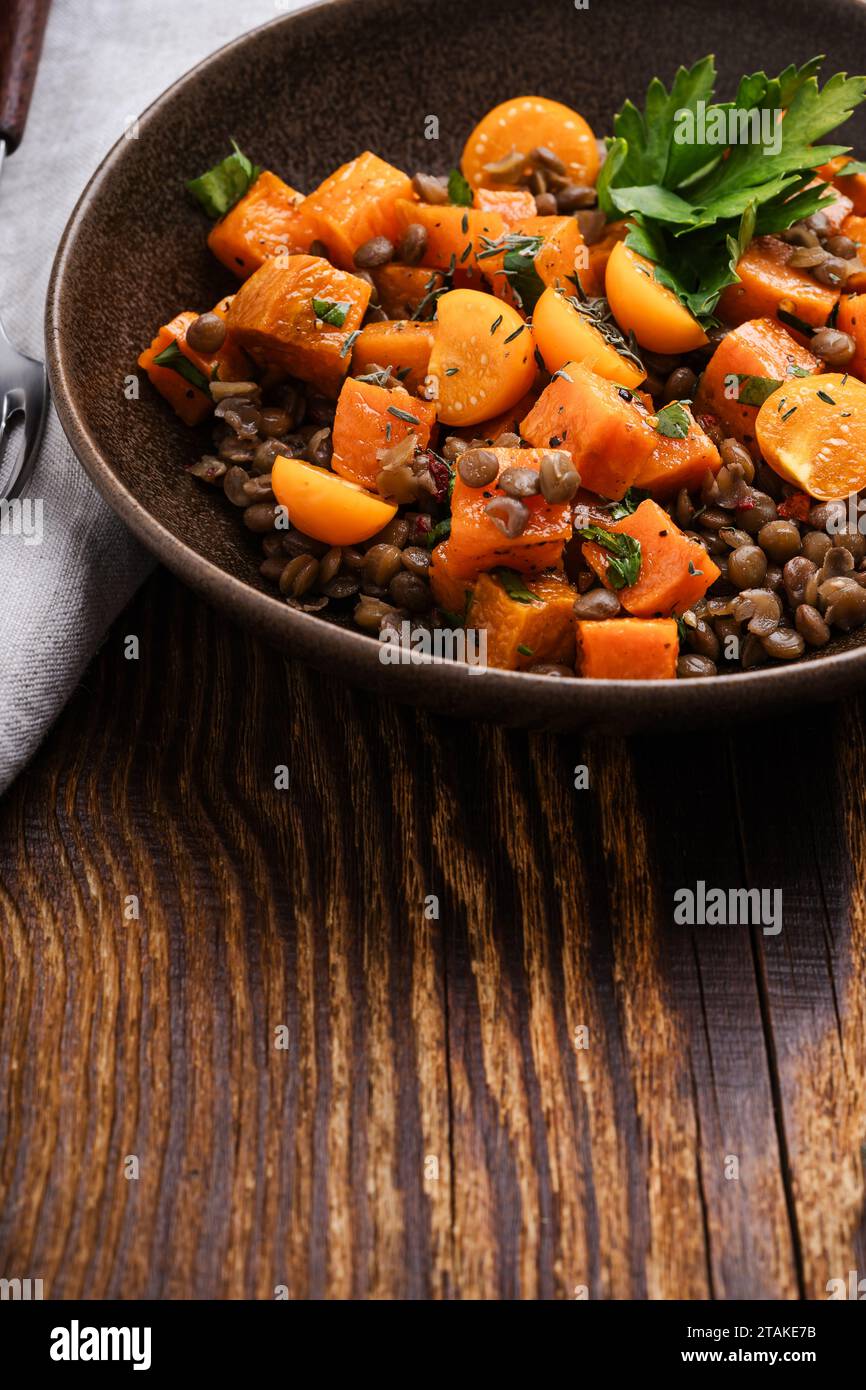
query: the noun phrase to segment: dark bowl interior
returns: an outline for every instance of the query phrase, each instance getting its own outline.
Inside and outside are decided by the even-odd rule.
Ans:
[[[287,608],[258,575],[259,549],[222,497],[189,478],[181,466],[201,453],[209,432],[186,430],[144,379],[139,400],[126,400],[122,382],[158,325],[182,308],[207,308],[234,283],[205,248],[206,223],[185,194],[183,181],[222,158],[232,135],[245,151],[301,189],[311,189],[336,166],[368,147],[402,168],[446,172],[457,160],[470,127],[491,105],[511,95],[535,91],[575,105],[602,135],[625,96],[640,97],[655,73],[669,81],[676,66],[714,51],[726,96],[744,70],[776,70],[824,51],[827,72],[862,68],[866,59],[866,7],[854,0],[704,3],[688,0],[666,7],[648,0],[600,0],[581,10],[569,1],[441,0],[433,7],[392,0],[331,0],[256,30],[211,57],[164,94],[141,119],[137,139],[120,139],[94,176],[71,217],[55,262],[47,305],[47,359],[56,406],[70,441],[101,492],[151,550],[214,603],[297,657],[364,685],[447,712],[548,727],[591,725],[624,729],[756,714],[809,699],[835,698],[866,680],[865,634],[789,667],[689,682],[565,682],[505,672],[472,673],[456,665],[382,666],[377,643],[357,632]],[[866,151],[866,113],[861,109],[849,126],[851,143]],[[425,117],[439,117],[439,141],[425,139]]]

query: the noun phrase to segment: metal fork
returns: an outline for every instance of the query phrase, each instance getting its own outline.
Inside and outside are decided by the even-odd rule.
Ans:
[[[16,149],[22,138],[51,0],[4,0],[5,15],[0,35],[0,174],[6,156]],[[46,420],[49,396],[46,371],[43,364],[20,353],[9,340],[0,321],[0,465],[3,459],[8,423],[15,415],[24,414],[23,445],[6,477],[0,476],[0,501],[14,499],[23,491],[33,467]]]

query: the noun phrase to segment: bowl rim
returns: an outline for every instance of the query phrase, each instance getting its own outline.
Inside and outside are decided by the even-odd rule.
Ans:
[[[230,605],[232,616],[321,670],[352,666],[348,679],[415,701],[423,697],[428,667],[442,667],[455,705],[480,689],[529,711],[544,707],[548,718],[579,719],[596,712],[616,718],[631,712],[681,713],[685,720],[703,710],[711,689],[715,713],[742,712],[743,697],[751,690],[758,706],[774,701],[834,699],[866,684],[866,645],[785,665],[717,675],[709,679],[603,680],[581,677],[561,681],[525,672],[484,668],[483,678],[457,661],[429,659],[391,666],[389,682],[383,685],[379,643],[368,635],[294,609],[209,560],[164,526],[119,478],[78,408],[61,329],[69,262],[87,214],[125,156],[129,141],[122,134],[104,155],[81,192],[67,220],[54,257],[46,296],[44,326],[46,363],[52,397],[63,431],[96,489],[144,546],[183,581],[216,606]],[[293,26],[317,10],[343,10],[369,0],[316,0],[250,29],[215,50],[176,79],[137,117],[139,131],[155,120],[181,90],[268,30]]]

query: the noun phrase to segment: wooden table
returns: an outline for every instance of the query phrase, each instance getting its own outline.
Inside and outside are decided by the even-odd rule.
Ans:
[[[46,1296],[272,1298],[278,1286],[292,1297],[824,1298],[828,1279],[866,1270],[861,1146],[866,1135],[866,840],[864,704],[821,709],[766,726],[627,741],[595,741],[474,727],[394,707],[292,665],[226,624],[165,574],[158,574],[119,621],[35,763],[0,805],[0,1200],[0,1275],[44,1278]],[[674,892],[697,884],[783,889],[783,929],[675,925]],[[139,661],[124,659],[124,637],[140,637]],[[586,764],[590,788],[576,790],[574,768]],[[275,787],[275,767],[289,767],[289,789]]]

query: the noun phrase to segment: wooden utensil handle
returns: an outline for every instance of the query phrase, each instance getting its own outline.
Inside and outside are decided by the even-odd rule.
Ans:
[[[0,139],[5,140],[8,153],[16,149],[22,138],[41,51],[44,32],[51,0],[1,0],[6,13],[0,28]]]

